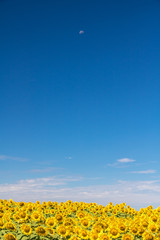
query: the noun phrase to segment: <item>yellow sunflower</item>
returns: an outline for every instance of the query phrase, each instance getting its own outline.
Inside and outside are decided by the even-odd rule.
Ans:
[[[74,225],[73,224],[73,222],[71,221],[72,220],[67,218],[64,222],[63,225],[67,227],[68,226]]]
[[[17,214],[19,219],[17,220],[21,223],[26,222],[26,220],[27,220],[29,216],[28,215],[25,211],[19,211]]]
[[[90,222],[87,218],[83,218],[80,222],[80,223],[83,227],[88,228],[90,226]]]
[[[134,239],[133,235],[129,234],[123,234],[122,236],[122,240],[134,240]]]
[[[154,240],[155,238],[156,237],[152,234],[148,232],[145,232],[145,234],[144,232],[142,236],[143,240]]]
[[[21,218],[26,218],[27,216],[26,212],[23,211],[19,212],[20,219]]]
[[[138,231],[138,235],[142,235],[145,231],[145,228],[143,226],[139,226]]]
[[[148,230],[153,233],[156,233],[157,231],[157,226],[154,224],[149,224],[148,226]]]
[[[64,237],[66,237],[68,234],[67,228],[63,225],[59,226],[56,228],[57,233],[61,236]]]
[[[89,233],[87,230],[83,229],[81,229],[80,233],[80,237],[83,239],[88,239],[90,234]]]
[[[31,216],[31,220],[35,221],[36,222],[42,221],[41,220],[42,216],[41,215],[38,211],[36,211],[32,213]]]
[[[154,214],[151,218],[153,222],[157,222],[159,217],[158,217],[157,213],[155,216]]]
[[[30,225],[22,224],[21,229],[22,233],[26,235],[30,235],[32,233],[32,229]]]
[[[102,227],[98,226],[99,225],[94,225],[92,229],[92,231],[98,233],[98,234],[103,231]]]
[[[143,220],[142,219],[141,224],[144,228],[147,228],[148,224],[149,224],[147,220]]]
[[[78,235],[80,234],[81,228],[79,226],[75,226],[74,228],[74,232]]]
[[[4,224],[4,228],[9,229],[7,230],[15,231],[16,229],[15,224],[14,224],[11,222],[7,222]]]
[[[13,234],[9,233],[7,234],[5,234],[4,237],[5,240],[17,240],[17,239]]]
[[[9,199],[9,203],[13,204],[14,203],[13,199]]]
[[[45,224],[49,227],[54,227],[56,223],[55,224],[55,219],[52,217],[48,218],[47,218],[45,222]]]
[[[160,232],[157,233],[157,238],[159,238],[160,240]]]
[[[81,211],[79,211],[76,215],[78,219],[81,219],[85,217],[85,213]]]
[[[47,230],[43,227],[40,226],[35,229],[36,233],[40,236],[46,236],[47,234]]]
[[[98,236],[98,240],[111,240],[109,236],[110,235],[105,234],[107,233],[102,233]]]
[[[109,236],[112,238],[118,238],[120,236],[119,229],[114,227],[111,227],[109,230]]]
[[[75,230],[73,226],[66,226],[68,233],[68,235],[73,235],[75,232]]]
[[[80,238],[76,236],[73,236],[69,239],[72,240],[82,240]]]
[[[5,223],[4,223],[3,219],[0,219],[0,229],[4,228]]]
[[[13,215],[13,219],[17,222],[21,221],[20,220],[20,218],[18,214],[16,213],[14,214]]]
[[[138,233],[138,227],[136,225],[132,225],[133,226],[130,226],[129,230],[131,231],[129,232],[135,235],[139,234]]]
[[[91,240],[95,240],[98,239],[98,233],[94,232],[91,232],[90,234],[90,238]]]
[[[127,231],[127,226],[123,223],[122,222],[118,224],[118,227],[121,233],[123,233]]]
[[[47,230],[49,234],[54,235],[55,234],[55,230],[51,228],[46,228],[46,230]]]
[[[63,215],[61,214],[56,214],[55,216],[55,220],[59,223],[63,221],[64,219]]]
[[[51,214],[54,214],[55,212],[55,210],[53,209],[51,209],[49,210]]]

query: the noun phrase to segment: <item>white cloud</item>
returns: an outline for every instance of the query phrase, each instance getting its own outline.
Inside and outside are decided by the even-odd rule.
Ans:
[[[116,162],[109,164],[106,165],[108,166],[122,168],[123,168],[130,166],[122,163],[131,163],[137,161],[129,158],[121,158],[122,159],[118,159]]]
[[[131,173],[145,174],[151,174],[156,172],[156,170],[144,170],[142,171],[132,171]]]
[[[22,161],[28,161],[28,159],[19,157],[16,157],[4,155],[0,155],[0,160],[9,160]]]
[[[43,201],[53,201],[64,202],[68,200],[76,201],[91,202],[95,202],[98,204],[106,205],[110,202],[113,202],[115,204],[124,202],[128,205],[137,209],[151,205],[155,208],[159,206],[160,192],[160,181],[157,180],[153,181],[126,181],[120,180],[113,184],[96,185],[84,186],[70,187],[66,185],[70,182],[78,182],[83,180],[86,181],[86,179],[80,176],[78,177],[66,177],[62,175],[60,176],[21,180],[16,183],[8,184],[0,184],[0,191],[1,199],[9,199],[11,198],[15,201],[23,201],[27,202],[30,201],[34,202],[38,200],[42,202]]]
[[[79,34],[84,34],[84,32],[85,31],[81,30],[80,29]]]
[[[70,156],[64,158],[67,159],[71,160],[73,158]]]
[[[127,158],[121,158],[123,159],[118,159],[117,162],[124,163],[135,162],[135,160]]]

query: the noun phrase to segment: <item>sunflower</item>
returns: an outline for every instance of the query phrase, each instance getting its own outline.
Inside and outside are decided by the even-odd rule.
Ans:
[[[134,239],[133,235],[129,234],[123,234],[122,239],[123,240],[134,240]]]
[[[49,211],[52,215],[53,213],[54,215],[55,211],[54,209],[50,209]]]
[[[36,213],[36,211],[31,214],[31,219],[36,222],[41,220],[41,214],[37,211]]]
[[[30,235],[32,233],[32,229],[30,225],[22,224],[21,229],[22,233],[26,235]]]
[[[148,226],[148,230],[153,233],[157,232],[157,226],[154,224],[149,224]]]
[[[55,220],[59,223],[63,221],[64,219],[63,215],[61,214],[56,214],[55,216]]]
[[[59,226],[56,228],[57,233],[61,236],[64,237],[66,237],[68,234],[67,228],[63,225]]]
[[[14,214],[13,215],[13,219],[17,222],[19,222],[20,218],[18,214],[16,213]]]
[[[157,222],[158,220],[158,215],[156,214],[157,215],[153,215],[151,218],[151,219],[153,222]]]
[[[20,219],[21,218],[26,218],[27,215],[26,212],[23,211],[19,212]]]
[[[15,224],[14,224],[11,222],[6,222],[4,226],[4,228],[9,229],[7,230],[15,231],[16,229]]]
[[[33,210],[33,209],[32,205],[28,205],[27,210],[27,211],[32,212]]]
[[[28,219],[28,215],[25,211],[21,211],[17,213],[19,219],[17,220],[22,223],[23,222],[24,222]]]
[[[108,226],[109,228],[109,223],[105,220],[101,220],[101,227],[105,230],[107,230]]]
[[[74,222],[70,219],[68,218],[64,221],[63,225],[67,227],[68,226],[72,226]]]
[[[123,233],[127,231],[127,226],[123,223],[122,222],[118,224],[118,227],[121,233]]]
[[[66,226],[68,233],[68,235],[73,235],[75,232],[75,230],[73,226]]]
[[[3,219],[0,219],[0,229],[4,228],[5,223],[4,223]]]
[[[80,221],[80,222],[83,227],[88,228],[90,225],[90,221],[86,218],[85,218]]]
[[[139,226],[138,231],[138,235],[142,235],[145,231],[145,228],[143,226]]]
[[[13,199],[9,199],[9,203],[13,204],[14,203]]]
[[[114,227],[111,227],[109,230],[109,236],[112,238],[118,238],[120,236],[119,229]]]
[[[55,234],[55,230],[51,228],[46,228],[46,230],[50,233],[48,234],[54,235]]]
[[[102,227],[101,227],[98,225],[94,225],[92,229],[92,231],[93,231],[99,234],[99,233],[103,231]]]
[[[85,213],[81,211],[80,211],[75,215],[79,218],[77,219],[81,219],[85,217]]]
[[[83,229],[81,229],[80,233],[80,237],[83,239],[88,239],[90,234],[89,233],[87,230]]]
[[[141,225],[146,228],[147,228],[148,224],[149,224],[147,220],[143,220],[142,222],[141,220]]]
[[[70,207],[70,214],[72,212],[76,213],[77,211],[77,207],[73,206],[75,207]]]
[[[55,225],[55,219],[52,217],[48,218],[47,218],[45,222],[45,224],[49,227],[54,227]]]
[[[79,226],[75,226],[74,228],[74,232],[78,235],[80,234],[81,228]]]
[[[101,233],[98,237],[98,240],[111,240],[109,236],[105,233]]]
[[[136,225],[132,225],[129,230],[131,231],[129,232],[135,235],[139,234],[138,233],[138,227]]]
[[[160,240],[160,232],[157,233],[157,238],[159,238]]]
[[[25,203],[23,202],[19,202],[19,206],[21,207],[25,205]]]
[[[94,232],[91,232],[90,234],[90,238],[91,240],[95,240],[98,239],[98,233]]]
[[[158,223],[156,224],[157,228],[157,232],[160,232],[160,223]]]
[[[76,236],[73,236],[69,239],[72,240],[82,240],[80,238]]]
[[[148,232],[145,232],[145,234],[144,232],[142,236],[143,240],[154,240],[155,239],[154,235]]]
[[[36,233],[40,236],[46,236],[47,234],[47,230],[43,227],[40,226],[35,229]]]
[[[17,239],[13,234],[9,233],[7,234],[5,234],[4,237],[5,240],[17,240]]]
[[[50,210],[49,209],[45,209],[44,212],[46,215],[50,213]]]

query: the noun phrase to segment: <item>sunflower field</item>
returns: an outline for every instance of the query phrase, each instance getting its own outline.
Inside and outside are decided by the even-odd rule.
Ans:
[[[48,201],[41,204],[38,200],[36,203],[28,202],[16,202],[11,199],[9,200],[0,200],[0,240],[58,240],[62,239],[63,240],[67,239],[72,240],[97,240],[139,240],[160,240],[160,207],[153,209],[152,205],[146,208],[142,208],[138,211],[137,211],[124,203],[113,205],[112,201],[107,206],[98,205],[95,203],[73,202],[70,200],[61,203]]]

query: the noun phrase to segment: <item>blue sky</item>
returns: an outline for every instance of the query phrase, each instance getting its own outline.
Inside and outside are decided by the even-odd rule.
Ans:
[[[16,201],[53,201],[64,202],[68,200],[90,202],[106,205],[111,201],[115,204],[124,202],[137,209],[151,205],[155,208],[159,206],[160,192],[160,109],[160,32],[159,28],[160,20],[160,3],[156,0],[136,0],[132,1],[124,0],[99,0],[89,1],[57,0],[53,1],[45,0],[2,0],[0,4],[0,27],[1,31],[0,44],[0,172],[0,191],[1,199],[12,199]]]

